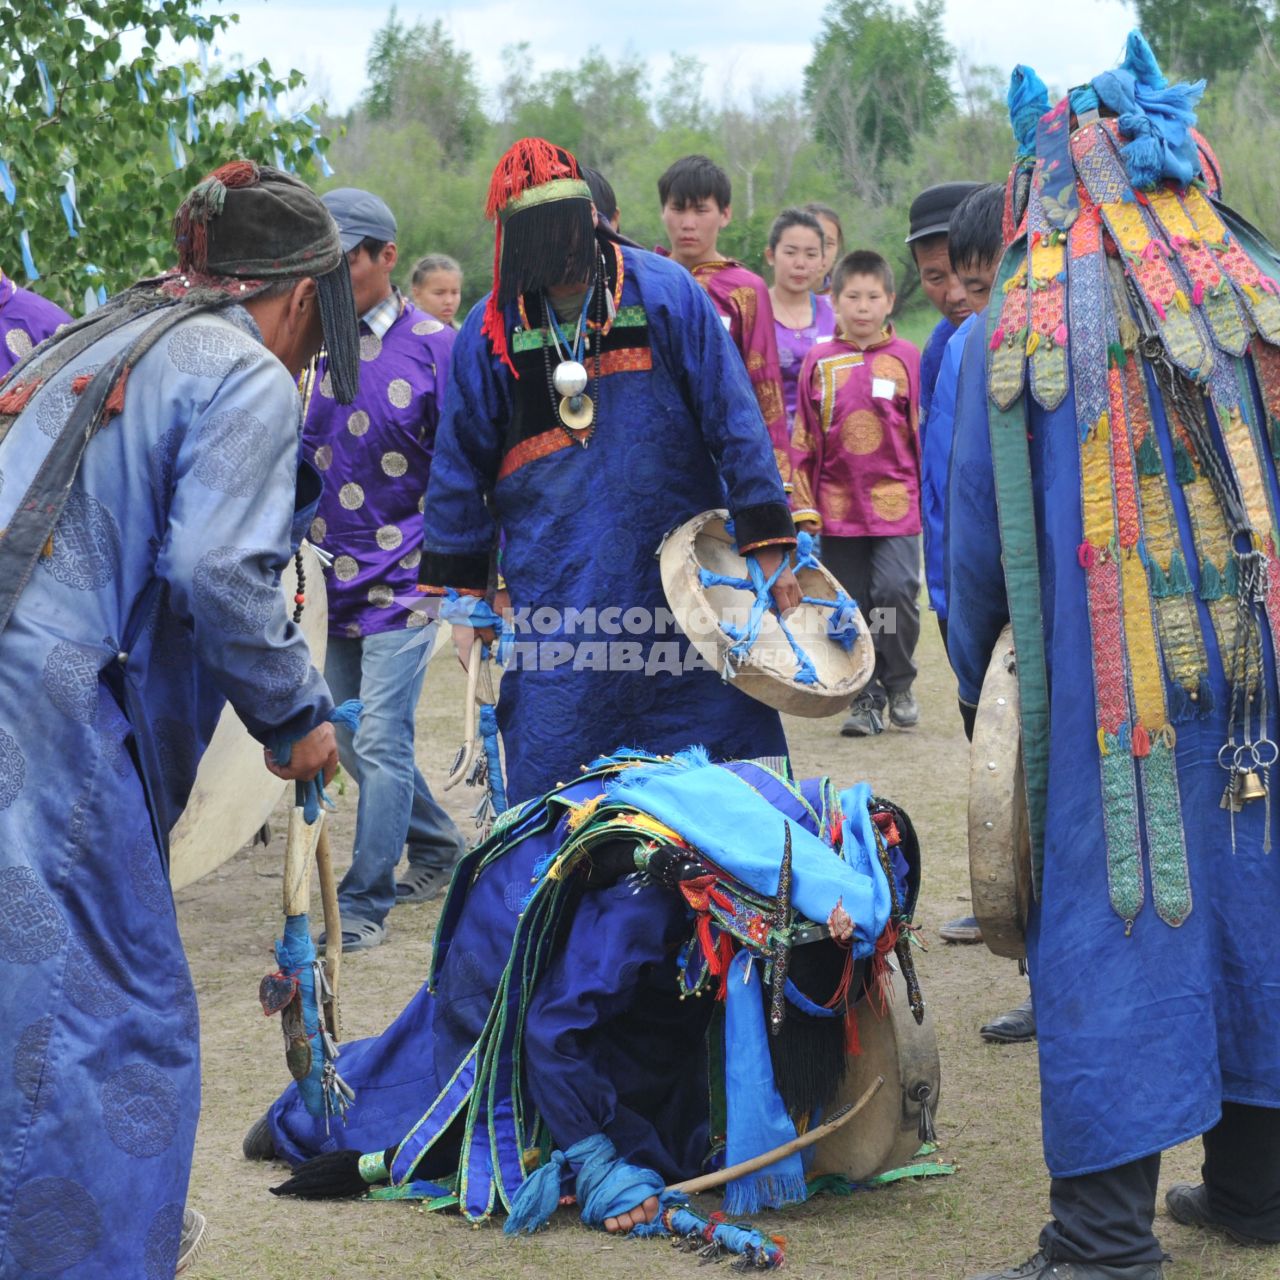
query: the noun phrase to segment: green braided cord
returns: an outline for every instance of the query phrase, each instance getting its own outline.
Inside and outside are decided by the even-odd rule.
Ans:
[[[1185,921],[1192,909],[1190,877],[1182,821],[1174,750],[1160,737],[1152,742],[1150,756],[1141,762],[1147,823],[1153,898],[1158,915],[1169,925],[1177,927]]]
[[[1102,794],[1107,858],[1107,871],[1110,901],[1114,911],[1130,925],[1142,909],[1145,893],[1140,844],[1137,833],[1138,814],[1135,764],[1131,749],[1122,744],[1118,735],[1104,734],[1106,753],[1101,756]]]
[[[1006,410],[990,401],[988,408],[990,437],[1005,582],[1017,660],[1025,786],[1029,821],[1033,890],[1038,900],[1043,878],[1045,817],[1049,759],[1049,711],[1047,672],[1025,401],[1021,393]],[[1003,298],[1005,284],[1025,261],[1025,248],[1012,247],[1004,255],[991,296]],[[987,322],[987,351],[1000,321],[1000,307],[990,307]]]

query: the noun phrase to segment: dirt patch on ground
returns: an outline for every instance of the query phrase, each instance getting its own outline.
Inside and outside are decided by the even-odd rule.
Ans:
[[[889,731],[873,741],[841,739],[838,720],[789,720],[787,727],[798,774],[830,773],[843,787],[863,778],[911,812],[924,849],[924,886],[918,915],[931,950],[919,959],[923,988],[935,1014],[943,1071],[938,1127],[945,1157],[959,1166],[955,1175],[838,1199],[820,1198],[797,1210],[760,1217],[758,1227],[788,1236],[787,1271],[803,1277],[863,1277],[867,1280],[953,1280],[1030,1255],[1047,1210],[1047,1180],[1041,1154],[1036,1056],[1033,1045],[998,1048],[980,1042],[978,1025],[1026,995],[1015,965],[976,947],[949,947],[935,940],[939,924],[968,910],[969,894],[964,830],[968,760],[951,680],[931,618],[926,618],[920,653],[921,725],[912,732]],[[507,1240],[496,1225],[470,1231],[456,1216],[424,1214],[407,1204],[282,1202],[266,1193],[284,1168],[244,1161],[241,1137],[287,1082],[278,1026],[262,1017],[256,1001],[257,983],[272,965],[271,942],[280,926],[283,825],[269,848],[246,849],[212,875],[178,894],[179,915],[201,1006],[204,1089],[190,1200],[208,1216],[213,1239],[193,1274],[196,1280],[389,1280],[400,1277],[483,1280],[554,1275],[560,1280],[611,1280],[618,1277],[690,1277],[697,1263],[660,1243],[616,1241],[582,1227],[565,1211],[548,1232],[527,1240]],[[397,907],[387,943],[371,953],[345,958],[343,972],[344,1038],[376,1034],[396,1015],[425,976],[437,907]],[[1169,1280],[1235,1280],[1277,1274],[1275,1258],[1231,1246],[1172,1224],[1162,1210],[1156,1226],[1174,1260]],[[419,762],[435,788],[458,743],[463,682],[456,664],[442,655],[429,671],[419,716]],[[334,848],[341,867],[349,858],[356,792],[349,784],[334,822]],[[1199,1145],[1190,1143],[1165,1157],[1164,1182],[1198,1179]],[[474,794],[461,788],[443,797],[454,817],[469,833]],[[701,1197],[704,1213],[719,1206],[715,1197]]]

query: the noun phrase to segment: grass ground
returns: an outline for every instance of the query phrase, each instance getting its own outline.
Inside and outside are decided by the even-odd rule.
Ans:
[[[471,1231],[456,1217],[423,1214],[410,1204],[306,1203],[278,1201],[266,1192],[284,1170],[242,1160],[241,1137],[287,1081],[277,1024],[263,1018],[256,1002],[257,981],[272,966],[271,943],[280,924],[282,836],[267,848],[246,849],[215,873],[178,894],[179,915],[200,999],[204,1059],[203,1109],[189,1200],[209,1217],[212,1243],[193,1272],[193,1280],[455,1280],[492,1280],[554,1275],[559,1280],[690,1277],[697,1262],[660,1244],[619,1241],[586,1230],[562,1212],[552,1229],[528,1240],[508,1241],[495,1224]],[[978,1025],[1026,994],[1015,965],[976,947],[952,948],[935,941],[919,963],[925,994],[935,1011],[943,1074],[938,1126],[944,1156],[959,1166],[955,1175],[840,1199],[820,1198],[797,1210],[763,1216],[757,1225],[789,1238],[787,1270],[799,1277],[872,1280],[956,1280],[1030,1255],[1046,1212],[1047,1183],[1039,1145],[1038,1078],[1034,1046],[992,1047],[979,1041]],[[936,627],[926,618],[920,650],[921,727],[862,741],[841,739],[837,721],[789,720],[787,728],[799,774],[831,773],[843,786],[864,778],[910,811],[924,848],[924,888],[918,915],[926,938],[968,906],[965,824],[967,752]],[[437,907],[397,907],[386,945],[344,961],[342,1001],[345,1039],[377,1033],[394,1017],[425,975]],[[1275,1255],[1241,1250],[1171,1223],[1162,1210],[1156,1226],[1173,1261],[1167,1280],[1276,1280],[1280,1264]],[[443,655],[430,668],[419,717],[419,760],[435,786],[460,737],[461,672]],[[1193,1143],[1166,1156],[1164,1182],[1196,1178],[1200,1156]],[[333,825],[340,864],[349,854],[356,796],[349,786]],[[471,799],[458,790],[443,798],[465,831]],[[704,1212],[719,1205],[710,1195],[701,1199]]]

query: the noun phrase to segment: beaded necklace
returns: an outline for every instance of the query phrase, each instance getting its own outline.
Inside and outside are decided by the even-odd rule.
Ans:
[[[552,341],[541,344],[547,384],[557,424],[570,440],[585,448],[594,432],[599,395],[607,288],[604,283],[603,258],[599,258],[572,343],[563,332],[548,296],[544,292],[542,300],[545,325]],[[588,312],[595,305],[595,347],[593,355],[591,379],[592,395],[585,395],[588,375],[582,358],[591,345],[591,325],[588,320]],[[560,360],[553,370],[550,351],[553,343]]]

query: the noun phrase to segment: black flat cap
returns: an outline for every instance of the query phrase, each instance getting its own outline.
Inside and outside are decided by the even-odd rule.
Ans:
[[[985,184],[969,181],[956,181],[929,186],[913,200],[909,212],[909,232],[905,242],[909,244],[928,236],[947,233],[951,215],[965,197]]]

